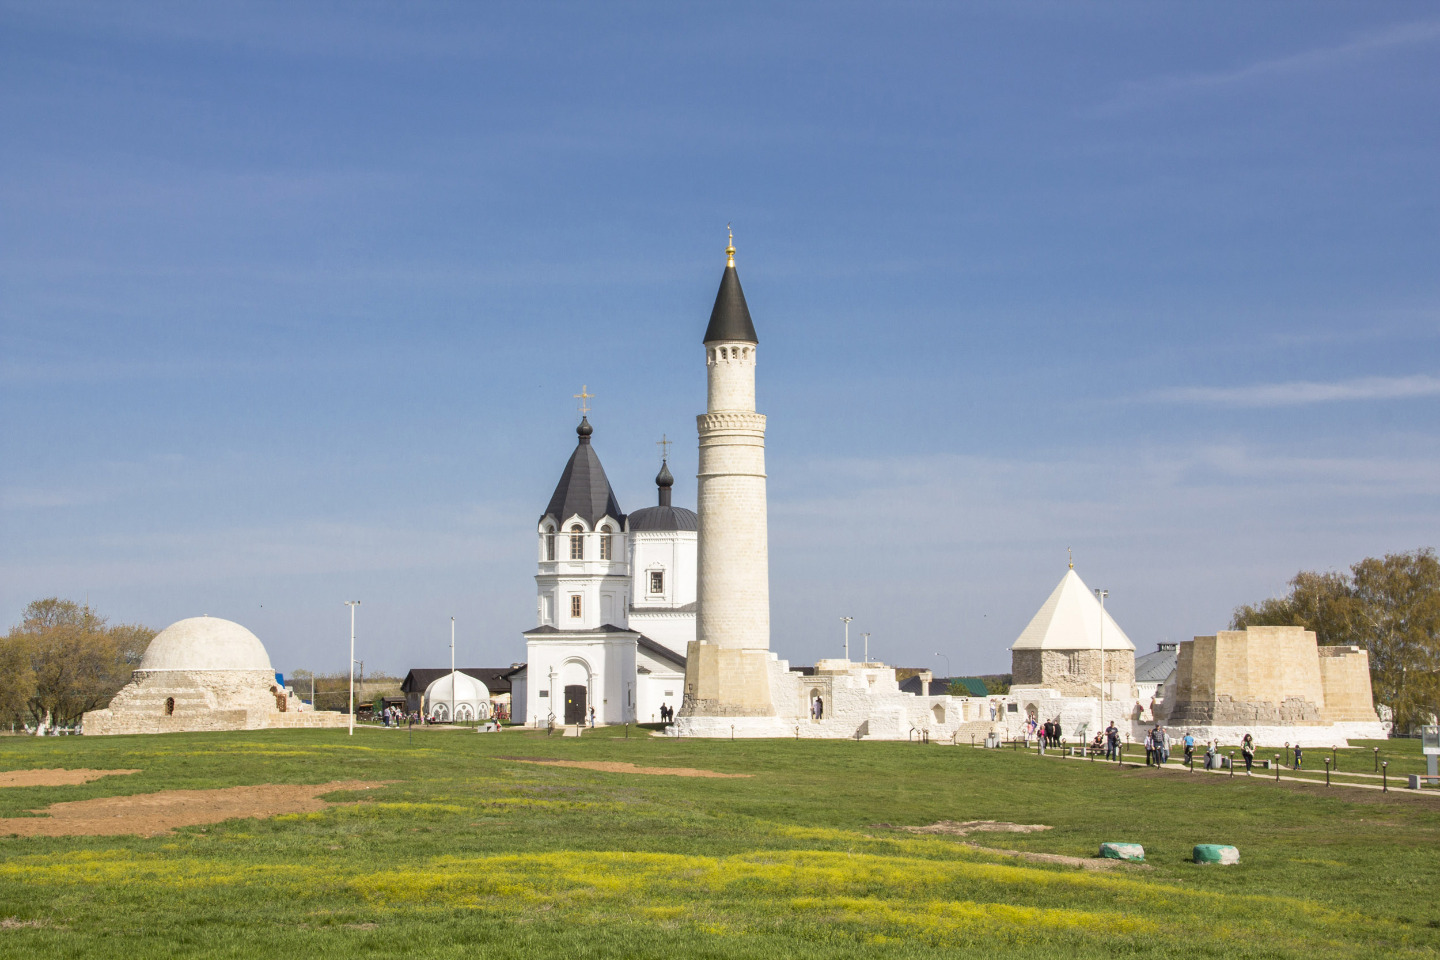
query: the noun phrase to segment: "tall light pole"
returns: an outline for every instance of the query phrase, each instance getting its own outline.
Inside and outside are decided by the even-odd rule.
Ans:
[[[840,618],[844,624],[844,652],[845,658],[848,663],[848,628],[854,617],[845,616]]]
[[[355,703],[354,698],[354,684],[355,620],[356,608],[362,603],[357,600],[345,602],[351,611],[351,619],[349,683],[349,735],[353,736]]]
[[[946,663],[946,675],[945,680],[950,678],[951,669],[947,655],[938,652],[935,653],[935,657],[944,659]]]
[[[867,632],[862,634],[864,642],[864,661],[868,664],[869,660],[868,655],[868,640],[872,633]]]
[[[1102,722],[1104,722],[1105,708],[1108,704],[1108,696],[1104,630],[1105,618],[1104,606],[1105,600],[1108,596],[1108,590],[1095,587],[1094,592],[1100,604],[1100,637],[1101,671],[1102,711]]]
[[[452,687],[452,701],[450,714],[452,723],[456,722],[456,679],[455,656],[455,619],[452,615],[450,619],[451,625],[451,639],[450,646],[452,657],[452,673],[451,677]]]

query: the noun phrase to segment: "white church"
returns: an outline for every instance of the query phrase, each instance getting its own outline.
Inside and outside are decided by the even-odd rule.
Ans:
[[[591,441],[593,427],[585,416],[577,428],[578,442],[537,525],[537,627],[525,632],[527,663],[511,675],[513,716],[531,726],[589,723],[606,724],[658,721],[662,706],[678,710],[682,697],[687,645],[695,638],[698,518],[694,511],[671,505],[673,478],[665,461],[655,479],[658,503],[627,515],[622,511]]]

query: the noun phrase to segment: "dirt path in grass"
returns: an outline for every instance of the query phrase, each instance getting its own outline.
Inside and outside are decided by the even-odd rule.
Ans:
[[[948,820],[942,820],[926,826],[897,826],[889,824],[875,824],[877,828],[895,829],[921,834],[940,834],[958,836],[966,836],[971,833],[982,832],[1030,833],[1051,830],[1052,826],[1036,824],[1020,824],[1009,822],[983,820],[959,822]]]
[[[556,760],[541,758],[509,757],[500,757],[500,759],[539,765],[585,769],[606,772],[640,775],[664,775],[686,777],[715,778],[749,778],[754,775],[746,774],[724,773],[702,769],[682,767],[644,767],[626,762],[580,761]]]
[[[1051,830],[1052,826],[1036,824],[1019,824],[1010,822],[983,820],[961,822],[944,820],[924,826],[899,826],[885,823],[875,824],[874,828],[898,830],[919,834],[942,835],[964,837],[976,832],[1029,833]],[[1096,858],[1088,858],[1028,851],[1009,850],[985,846],[974,842],[963,842],[963,846],[982,852],[1017,858],[1031,862],[1063,865],[1089,870],[1110,870],[1124,861]]]
[[[90,769],[36,769],[32,770],[0,771],[0,788],[9,787],[44,786],[79,785],[107,776],[135,774],[141,771],[134,769],[96,770]]]
[[[319,796],[340,790],[366,790],[392,782],[338,781],[315,785],[282,785],[270,784],[203,790],[180,790],[56,803],[38,812],[46,816],[0,819],[0,835],[45,836],[113,835],[134,834],[153,836],[181,827],[215,823],[234,818],[261,818],[290,813],[320,812],[330,805]]]

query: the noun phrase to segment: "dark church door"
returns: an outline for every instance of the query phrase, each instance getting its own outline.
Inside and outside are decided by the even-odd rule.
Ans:
[[[564,688],[565,698],[564,724],[581,724],[586,722],[586,703],[587,689],[585,685],[568,685]]]

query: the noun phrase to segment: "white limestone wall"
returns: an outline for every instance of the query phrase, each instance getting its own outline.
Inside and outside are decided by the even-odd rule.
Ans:
[[[584,684],[587,688],[587,704],[595,707],[597,724],[634,722],[636,697],[635,644],[633,637],[611,635],[595,637],[527,639],[527,689],[525,699],[525,724],[544,727],[552,710],[557,724],[564,723],[564,687],[568,684]]]
[[[990,720],[990,698],[956,698],[948,695],[916,696],[900,691],[892,667],[843,661],[821,661],[816,676],[806,676],[790,671],[788,663],[771,655],[770,680],[776,717],[682,717],[674,728],[674,735],[705,737],[790,737],[808,739],[844,739],[917,740],[928,738],[931,742],[960,743],[981,742],[990,731],[1003,729],[1003,722]],[[816,721],[810,714],[810,704],[817,692],[825,702],[824,717]]]
[[[631,604],[627,614],[628,627],[684,656],[690,642],[696,639],[696,577],[698,558],[698,537],[696,531],[639,531],[630,533],[633,577]],[[653,570],[664,573],[663,591],[657,594],[650,591],[650,574]]]
[[[682,656],[686,655],[688,644],[696,638],[696,615],[694,611],[637,611],[632,609],[629,619],[629,628],[662,645]]]
[[[543,521],[539,527],[539,557],[536,577],[537,597],[537,625],[551,625],[561,629],[594,629],[607,623],[623,629],[627,624],[627,612],[631,594],[629,555],[629,538],[620,531],[620,524],[608,517],[602,519],[600,526],[609,525],[615,532],[610,535],[613,551],[611,560],[600,560],[600,534],[591,530],[580,518],[572,517],[560,525],[560,532],[556,533],[556,561],[547,560],[546,540],[548,525]],[[584,528],[583,560],[569,560],[569,527],[577,523]],[[571,595],[581,596],[581,617],[571,617]]]
[[[678,711],[683,699],[684,674],[673,670],[662,672],[657,670],[649,674],[643,674],[638,677],[638,689],[636,722],[649,723],[660,723],[660,706],[664,704]]]
[[[699,526],[697,596],[698,601],[697,640],[726,648],[769,649],[768,536],[764,450],[765,417],[755,412],[754,391],[756,346],[743,343],[707,343],[708,397],[707,413],[697,418],[699,440],[698,506]]]

